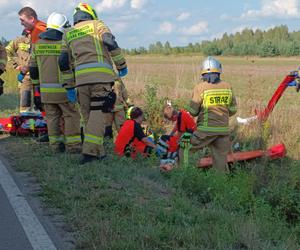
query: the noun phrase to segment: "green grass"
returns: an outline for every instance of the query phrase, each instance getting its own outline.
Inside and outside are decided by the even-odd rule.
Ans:
[[[84,167],[78,166],[78,156],[54,155],[48,151],[48,147],[34,144],[28,139],[9,138],[0,142],[1,147],[5,146],[5,150],[13,160],[17,170],[31,172],[41,184],[43,192],[41,196],[49,206],[59,208],[74,232],[78,248],[91,249],[227,249],[299,249],[300,226],[300,163],[288,159],[272,164],[262,161],[253,162],[246,171],[238,170],[231,176],[220,175],[213,171],[205,172],[191,168],[187,170],[177,170],[169,174],[161,174],[158,169],[156,159],[138,160],[134,162],[129,159],[118,159],[111,155],[109,159],[101,163],[94,163]]]
[[[264,129],[260,127],[236,128],[233,136],[235,141],[240,143],[242,149],[247,150],[269,145],[283,138],[288,148],[289,154],[287,158],[271,162],[266,159],[257,160],[247,163],[235,164],[235,172],[230,175],[221,175],[213,171],[201,171],[192,167],[186,170],[178,169],[168,174],[159,173],[157,158],[131,160],[117,158],[110,153],[107,160],[82,167],[78,165],[79,156],[71,156],[64,154],[52,154],[47,146],[34,143],[30,138],[12,138],[0,139],[0,151],[7,156],[17,170],[30,172],[42,186],[41,197],[49,207],[59,208],[75,237],[77,249],[300,249],[300,159],[298,158],[299,136],[297,124],[292,120],[294,113],[288,109],[295,108],[295,103],[283,100],[275,116],[271,118],[269,126]],[[239,85],[244,81],[241,74],[229,74],[225,77],[234,83],[240,100],[253,99],[262,91],[257,87],[267,75],[254,77],[261,82],[254,81],[254,91],[248,87],[252,84],[246,81],[247,89]],[[144,93],[144,104],[147,108],[149,120],[159,123],[159,111],[163,101],[156,96],[165,96],[166,92],[156,94],[154,89],[150,87],[150,92]],[[6,95],[0,97],[0,114],[8,115],[17,109],[17,101],[12,93],[18,91],[12,86]],[[144,67],[156,63],[151,60],[167,60],[154,57],[132,57],[130,63],[144,59]],[[205,152],[194,155],[191,160],[191,165],[194,165]],[[249,104],[242,103],[240,113],[249,114],[247,110]],[[166,77],[163,71],[154,77],[160,80]],[[182,61],[192,63],[190,58],[183,57]],[[279,111],[284,111],[285,116],[278,116]],[[228,61],[232,60],[234,65],[236,61],[230,58],[224,59]],[[264,95],[270,95],[272,87]],[[263,82],[263,86],[267,86],[269,82]],[[182,99],[175,100],[180,104]],[[169,59],[173,63],[174,58]],[[113,152],[111,147],[108,151]]]

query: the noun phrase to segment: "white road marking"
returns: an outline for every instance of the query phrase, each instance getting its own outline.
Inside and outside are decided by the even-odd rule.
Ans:
[[[9,201],[15,212],[19,221],[23,228],[28,239],[32,246],[36,250],[56,250],[56,248],[49,236],[34,213],[26,200],[14,181],[10,174],[0,159],[0,183],[7,196]]]

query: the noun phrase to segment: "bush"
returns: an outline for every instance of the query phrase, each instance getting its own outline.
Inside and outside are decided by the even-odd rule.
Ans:
[[[158,94],[158,85],[154,84],[148,84],[145,89],[144,96],[145,103],[144,107],[145,117],[147,121],[147,123],[151,130],[156,134],[160,134],[164,133],[163,124],[164,126],[164,121],[162,113],[163,109],[163,105],[164,106],[166,102],[166,98],[162,98],[158,97],[157,92]]]

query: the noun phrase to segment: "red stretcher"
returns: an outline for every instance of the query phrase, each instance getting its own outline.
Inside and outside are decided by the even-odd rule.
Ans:
[[[268,159],[273,160],[285,157],[287,152],[284,144],[279,144],[272,147],[266,151],[260,150],[253,151],[243,152],[232,153],[228,155],[227,160],[228,163],[233,163],[237,162],[248,161],[264,157],[270,158]],[[198,167],[201,168],[209,168],[213,165],[213,161],[211,157],[207,157],[209,158],[202,158],[199,163]]]
[[[27,136],[32,135],[37,136],[47,134],[47,124],[42,114],[30,113],[25,113],[19,115],[7,117],[8,118],[0,118],[0,132],[7,133],[12,134],[10,135]]]
[[[266,151],[260,150],[233,153],[229,154],[227,158],[227,163],[231,163],[248,161],[264,157],[266,157],[270,160],[273,160],[283,158],[286,156],[287,152],[286,148],[284,144],[279,144],[272,147]],[[213,163],[213,159],[210,157],[206,157],[208,158],[202,158],[199,162],[197,168],[203,169],[207,169],[212,167]],[[169,165],[168,163],[160,166],[160,170],[163,172],[169,172],[173,170],[175,166],[175,165],[170,163]]]

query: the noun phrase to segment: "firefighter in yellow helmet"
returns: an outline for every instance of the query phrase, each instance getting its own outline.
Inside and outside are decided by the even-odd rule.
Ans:
[[[5,46],[4,48],[0,42],[0,76],[4,73],[6,67],[7,61],[7,54],[5,48]],[[4,94],[3,93],[3,89],[4,81],[0,78],[0,95]]]
[[[18,78],[20,93],[20,113],[30,111],[31,107],[32,87],[32,83],[27,68],[29,63],[30,57],[31,38],[29,32],[24,29],[22,36],[18,37],[10,42],[6,47],[8,57],[8,61],[12,66],[15,69],[19,71]]]
[[[84,138],[81,165],[105,157],[105,152],[103,142],[105,131],[105,126],[110,123],[106,121],[110,119],[117,95],[111,90],[117,77],[114,71],[113,62],[119,73],[119,77],[124,77],[127,73],[127,67],[125,59],[114,37],[108,27],[100,20],[99,21],[95,11],[89,4],[81,3],[75,8],[74,17],[74,26],[66,31],[63,40],[62,52],[59,61],[61,71],[74,70],[75,72],[76,86],[72,85],[66,86],[69,88],[77,88],[79,96],[79,101],[85,125],[84,134]]]
[[[62,80],[64,76],[59,70],[58,61],[61,51],[62,36],[65,28],[70,27],[66,16],[54,12],[49,17],[47,21],[47,31],[40,34],[40,39],[33,45],[32,56],[30,63],[30,72],[31,78],[40,82],[41,96],[42,103],[44,104],[46,115],[50,145],[54,151],[60,152],[64,150],[64,145],[67,153],[81,153],[80,123],[80,115],[75,105],[76,101],[74,90],[68,93],[64,87],[64,83],[73,84],[74,78],[69,75],[67,81]],[[62,134],[60,123],[63,117],[64,123],[64,134]]]
[[[206,146],[209,146],[212,152],[214,167],[218,170],[224,172],[226,171],[227,155],[230,151],[231,145],[229,137],[230,132],[229,125],[229,117],[237,113],[236,100],[231,87],[229,83],[223,81],[219,78],[222,72],[222,66],[217,60],[211,57],[209,57],[203,61],[201,76],[202,74],[202,81],[194,87],[193,98],[190,105],[190,112],[193,116],[197,116],[197,129],[193,134],[191,140],[192,150],[199,150]]]

